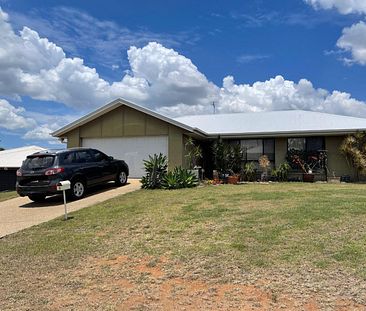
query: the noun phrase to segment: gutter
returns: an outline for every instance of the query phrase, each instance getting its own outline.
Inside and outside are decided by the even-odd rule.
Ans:
[[[306,136],[323,135],[328,136],[347,135],[362,131],[366,131],[366,129],[341,129],[337,130],[326,130],[316,131],[312,130],[296,131],[269,132],[242,133],[208,133],[207,136],[211,138],[216,138],[219,136],[224,139],[233,138],[251,138],[274,137],[290,137],[288,136],[295,137]]]

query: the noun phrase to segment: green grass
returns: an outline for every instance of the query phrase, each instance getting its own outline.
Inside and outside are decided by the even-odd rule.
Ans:
[[[348,184],[307,184],[286,183],[265,185],[255,184],[233,186],[229,185],[167,191],[161,190],[140,190],[79,211],[72,214],[73,218],[67,222],[57,219],[4,238],[0,242],[0,279],[14,278],[11,285],[15,286],[25,271],[52,273],[61,269],[71,269],[88,256],[99,257],[109,257],[123,254],[138,258],[148,255],[159,257],[164,256],[181,261],[189,270],[192,266],[204,268],[205,275],[217,278],[225,275],[231,266],[246,270],[257,269],[275,269],[279,267],[296,268],[307,265],[327,271],[339,269],[349,271],[356,277],[366,278],[366,185]]]
[[[18,196],[16,192],[14,191],[2,191],[4,192],[0,192],[0,202],[8,200],[12,198],[14,198]]]

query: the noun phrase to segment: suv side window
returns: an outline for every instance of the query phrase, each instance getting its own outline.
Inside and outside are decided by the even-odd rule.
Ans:
[[[82,150],[84,151],[80,151],[76,152],[77,156],[77,163],[86,163],[93,162],[93,159],[89,151],[87,150]]]
[[[94,158],[94,161],[97,162],[106,161],[108,158],[105,154],[100,151],[96,150],[92,149],[94,150],[91,150],[91,152]]]
[[[60,155],[60,164],[63,165],[68,165],[72,164],[76,162],[75,155],[75,153],[74,152],[70,152],[68,153],[64,153]]]

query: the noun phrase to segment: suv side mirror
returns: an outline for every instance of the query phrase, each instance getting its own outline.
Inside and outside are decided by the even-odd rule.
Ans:
[[[115,159],[112,157],[114,156],[110,156],[108,157],[110,161]]]

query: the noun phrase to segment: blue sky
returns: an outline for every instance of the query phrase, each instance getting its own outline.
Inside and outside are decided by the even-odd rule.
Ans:
[[[215,101],[219,113],[252,112],[273,110],[300,109],[366,117],[365,67],[366,63],[366,5],[361,1],[329,0],[233,1],[102,1],[36,1],[0,0],[0,145],[7,148],[33,144],[52,147],[56,142],[49,137],[50,132],[117,97],[122,97],[170,116],[212,113],[211,102]]]

